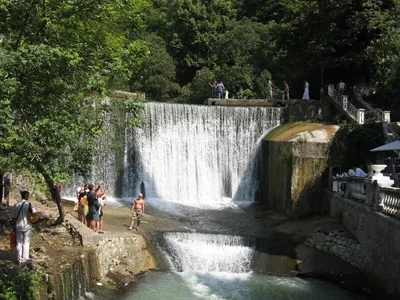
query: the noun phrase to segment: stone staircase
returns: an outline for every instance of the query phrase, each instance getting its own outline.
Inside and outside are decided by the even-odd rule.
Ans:
[[[365,101],[359,91],[355,90],[354,91],[355,98],[362,108],[357,108],[352,104],[348,100],[348,96],[344,95],[340,96],[336,90],[333,84],[328,85],[328,97],[332,104],[350,120],[357,122],[359,124],[366,124],[376,122],[381,122],[383,127],[383,131],[385,136],[385,142],[388,143],[398,140],[400,140],[400,136],[393,130],[389,127],[390,121],[390,111],[383,111],[379,108],[375,108]]]

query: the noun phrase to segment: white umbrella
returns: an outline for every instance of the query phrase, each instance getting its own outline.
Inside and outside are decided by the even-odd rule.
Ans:
[[[373,149],[369,151],[375,152],[380,151],[399,151],[400,149],[400,141],[398,140],[395,141],[390,143],[389,143]]]

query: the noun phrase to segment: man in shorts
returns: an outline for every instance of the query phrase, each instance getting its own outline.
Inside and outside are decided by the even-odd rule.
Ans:
[[[104,189],[101,184],[100,181],[97,190],[93,184],[89,184],[89,191],[87,195],[88,208],[89,208],[87,216],[87,224],[93,231],[98,232],[99,230],[100,212],[99,210],[100,206],[98,203],[97,199],[103,195],[104,193]]]
[[[145,214],[144,209],[144,205],[143,194],[139,192],[138,197],[134,202],[131,209],[131,214],[132,216],[130,225],[129,230],[131,230],[135,220],[137,221],[136,230],[139,231],[140,229],[140,223],[141,217]]]

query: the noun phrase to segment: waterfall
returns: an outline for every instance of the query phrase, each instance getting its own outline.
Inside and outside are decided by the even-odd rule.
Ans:
[[[224,107],[158,103],[146,103],[144,110],[144,121],[142,127],[127,130],[125,161],[125,170],[123,186],[123,196],[134,196],[140,190],[145,192],[146,198],[155,198],[192,205],[206,205],[217,206],[222,203],[230,203],[234,197],[241,182],[245,171],[249,169],[250,157],[256,159],[257,141],[266,132],[280,123],[280,109],[259,107]],[[249,193],[241,193],[240,197],[235,197],[235,201],[254,201],[254,186]]]
[[[61,194],[64,199],[76,199],[77,192],[77,188],[82,187],[86,183],[97,185],[98,181],[102,181],[108,197],[116,197],[119,184],[118,183],[119,179],[118,162],[120,158],[119,148],[123,149],[123,144],[120,140],[121,130],[123,136],[125,128],[121,129],[124,125],[124,120],[119,120],[124,114],[112,112],[114,113],[105,113],[104,118],[105,129],[104,133],[99,136],[97,144],[97,152],[91,163],[87,165],[87,174],[84,176],[73,176],[72,180],[63,186]]]
[[[237,273],[249,273],[252,259],[254,251],[255,243],[253,239],[236,236],[221,235],[190,233],[173,232],[164,234],[166,253],[166,255],[172,269],[179,272],[214,272]]]
[[[140,190],[147,199],[160,199],[193,206],[205,206],[217,207],[232,203],[232,198],[236,202],[253,202],[258,188],[259,166],[259,150],[262,136],[271,129],[280,124],[281,112],[280,108],[252,107],[225,107],[161,103],[145,103],[143,113],[143,124],[137,128],[122,128],[121,124],[125,117],[118,113],[112,117],[111,113],[105,115],[107,130],[99,140],[99,152],[88,169],[86,178],[76,177],[68,184],[63,187],[62,197],[75,197],[77,187],[81,187],[84,182],[95,183],[99,180],[104,180],[106,193],[110,197],[135,197]],[[113,137],[113,147],[108,147],[104,141],[106,136]]]
[[[91,271],[88,260],[87,262],[84,258],[80,258],[72,262],[70,266],[64,268],[56,275],[55,275],[51,281],[58,299],[67,300],[81,299],[85,298],[85,296],[90,294],[89,289],[90,289],[89,280]]]

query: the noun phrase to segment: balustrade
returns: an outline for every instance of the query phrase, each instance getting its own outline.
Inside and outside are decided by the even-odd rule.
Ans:
[[[332,191],[339,194],[348,199],[355,200],[369,206],[375,211],[381,212],[391,216],[400,217],[400,188],[385,187],[379,186],[376,180],[365,179],[356,177],[333,177],[333,186]]]
[[[389,215],[393,215],[397,217],[400,217],[400,189],[398,188],[388,188],[382,187],[380,188],[380,192],[379,194],[381,199],[382,207],[384,213]]]

